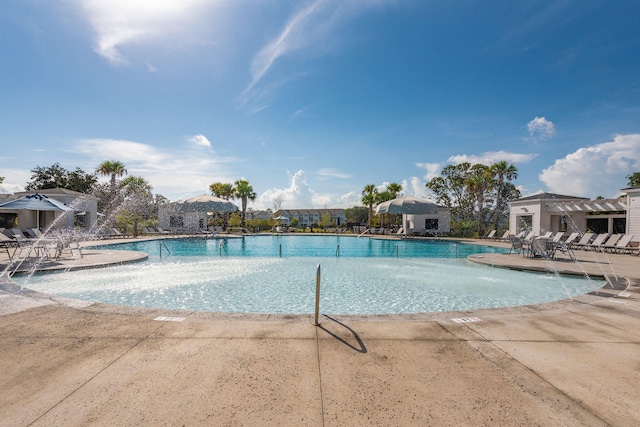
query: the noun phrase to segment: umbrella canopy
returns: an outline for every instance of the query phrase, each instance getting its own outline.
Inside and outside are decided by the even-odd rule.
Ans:
[[[206,194],[204,195],[196,196],[183,201],[176,202],[183,211],[195,211],[218,212],[235,212],[239,210],[237,206],[228,200]]]
[[[56,211],[60,210],[65,211],[73,210],[73,209],[58,201],[47,196],[36,193],[32,195],[13,200],[0,204],[0,209],[13,210],[17,210],[24,209],[38,211]]]
[[[437,214],[437,205],[434,203],[426,200],[409,197],[402,197],[384,202],[377,206],[376,211],[378,213],[403,214]]]

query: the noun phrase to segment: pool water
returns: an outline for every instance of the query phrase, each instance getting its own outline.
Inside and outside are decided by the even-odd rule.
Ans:
[[[381,240],[365,238],[329,236],[253,236],[233,239],[189,239],[140,242],[109,246],[113,248],[144,251],[149,254],[149,261],[101,269],[40,275],[29,278],[14,278],[26,287],[67,297],[122,305],[218,312],[305,314],[314,312],[316,273],[319,265],[321,273],[321,312],[328,314],[388,314],[468,310],[533,304],[561,299],[588,292],[599,286],[591,281],[576,277],[562,277],[494,268],[466,261],[466,256],[472,253],[495,252],[495,248],[449,242]]]

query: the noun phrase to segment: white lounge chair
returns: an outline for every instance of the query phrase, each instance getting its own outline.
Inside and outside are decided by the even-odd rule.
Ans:
[[[606,241],[605,243],[601,244],[598,248],[603,250],[606,251],[613,251],[617,243],[623,236],[622,234],[612,234]]]
[[[583,246],[583,248],[592,249],[597,249],[608,239],[610,235],[607,233],[602,233],[598,235],[597,235],[593,242],[587,244]]]
[[[494,238],[495,234],[496,234],[497,230],[493,229],[483,238],[487,239],[491,239]]]
[[[570,248],[579,248],[583,247],[589,243],[593,237],[595,233],[585,233],[580,239],[578,242],[572,244]]]
[[[619,239],[614,248],[612,248],[612,252],[618,253],[623,252],[631,254],[637,248],[629,245],[631,241],[635,236],[631,234],[625,234]]]

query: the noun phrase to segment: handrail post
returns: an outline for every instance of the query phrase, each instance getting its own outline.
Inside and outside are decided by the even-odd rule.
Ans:
[[[319,326],[318,318],[319,316],[320,289],[321,273],[321,269],[320,264],[318,264],[316,276],[316,292],[315,307],[314,324],[315,326]]]

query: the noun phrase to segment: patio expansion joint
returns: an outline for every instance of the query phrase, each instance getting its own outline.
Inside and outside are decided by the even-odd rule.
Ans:
[[[29,426],[37,422],[45,416],[88,384],[120,360],[131,351],[149,338],[153,334],[159,331],[163,327],[165,326],[165,323],[161,323],[157,328],[141,338],[121,354],[102,368],[97,372],[77,387],[71,391],[48,409],[43,412],[30,422],[29,421]]]
[[[485,342],[497,352],[498,357],[512,362],[519,366],[525,372],[537,378],[542,382],[569,401],[581,408],[595,418],[599,419],[605,425],[611,425],[589,407],[584,404],[581,400],[574,397],[558,387],[544,376],[528,366],[517,358],[501,348],[498,344],[502,342],[511,342],[524,343],[529,342],[536,343],[540,342],[553,343],[589,343],[585,341],[561,341],[553,340],[549,341],[537,340],[504,340],[488,339],[478,331],[472,328],[470,324],[465,324],[473,333],[481,337],[481,340],[470,340],[469,343],[481,342]],[[473,349],[478,352],[483,359],[497,368],[500,368],[498,362],[492,359],[488,353],[482,352],[477,349]],[[523,388],[522,391],[527,392]]]

